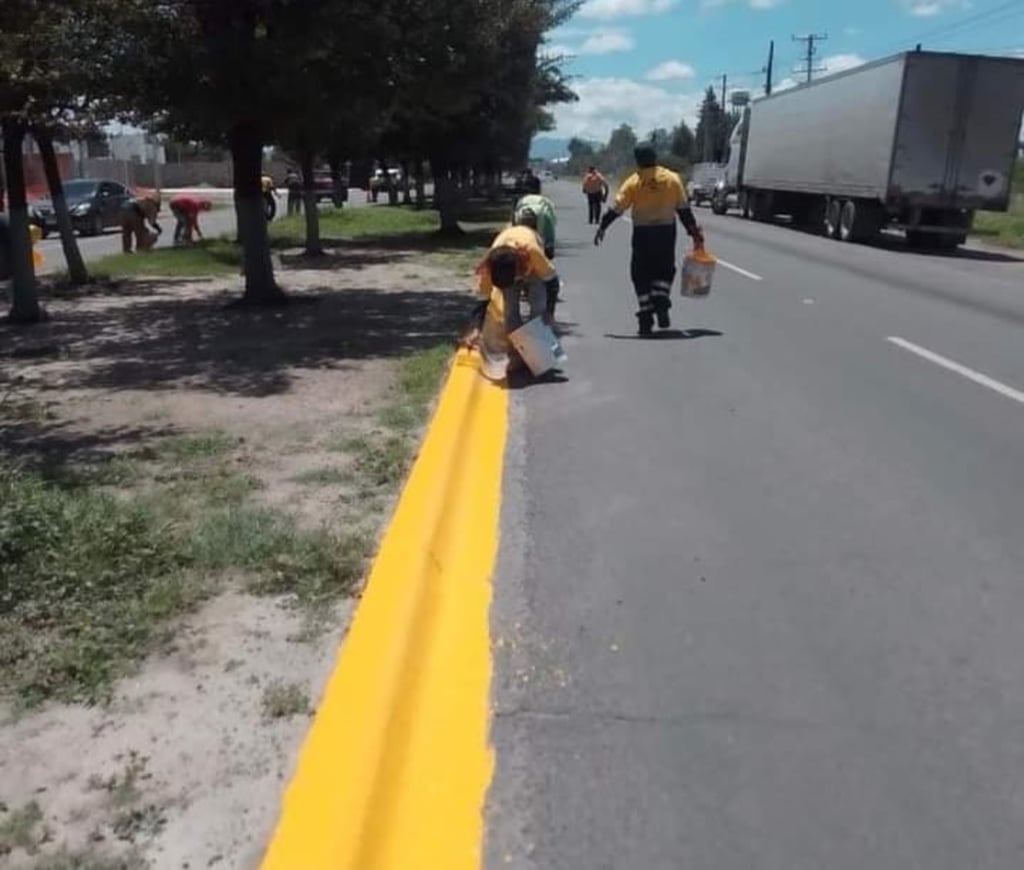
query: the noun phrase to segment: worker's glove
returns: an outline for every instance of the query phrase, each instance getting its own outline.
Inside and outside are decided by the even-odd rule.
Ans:
[[[690,235],[696,249],[703,249],[705,246],[705,240],[702,228],[697,224],[690,233]]]
[[[605,234],[605,228],[599,228],[596,232],[594,238],[594,246],[600,246],[604,240]]]

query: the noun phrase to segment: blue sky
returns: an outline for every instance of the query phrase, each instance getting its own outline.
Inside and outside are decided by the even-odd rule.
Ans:
[[[791,35],[829,34],[819,47],[815,63],[835,72],[912,47],[920,40],[926,49],[967,51],[1024,56],[1024,0],[746,0],[588,0],[570,22],[550,34],[542,52],[568,56],[564,65],[580,98],[579,103],[555,107],[557,131],[546,135],[565,137],[577,135],[604,141],[611,129],[623,122],[632,124],[641,136],[657,126],[672,127],[681,117],[692,121],[704,90],[710,83],[720,90],[722,73],[729,74],[728,90],[743,89],[762,94],[769,41],[775,39],[775,86],[792,84],[803,46],[791,40]]]

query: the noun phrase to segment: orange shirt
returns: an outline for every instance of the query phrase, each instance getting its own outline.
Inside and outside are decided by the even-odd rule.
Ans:
[[[582,185],[583,193],[590,194],[602,193],[607,187],[606,181],[600,172],[588,172],[584,177]]]

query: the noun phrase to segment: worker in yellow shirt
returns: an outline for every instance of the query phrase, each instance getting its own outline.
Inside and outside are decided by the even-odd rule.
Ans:
[[[588,224],[598,224],[601,216],[601,205],[607,200],[609,189],[607,182],[603,176],[594,166],[590,166],[583,179],[582,190],[588,201]]]
[[[265,214],[267,221],[272,221],[276,214],[277,204],[276,200],[277,190],[276,185],[272,176],[268,174],[261,174],[261,189],[264,200]]]
[[[553,264],[545,254],[542,241],[535,228],[523,223],[506,228],[496,236],[487,254],[477,268],[479,294],[484,298],[486,307],[481,306],[482,318],[478,332],[471,343],[479,347],[485,363],[484,370],[492,379],[499,380],[505,376],[512,356],[508,335],[524,324],[519,300],[525,294],[529,309],[529,319],[548,316],[548,299],[557,297],[560,282]]]
[[[637,169],[622,185],[611,207],[605,211],[595,236],[594,245],[600,245],[609,226],[627,210],[631,210],[633,222],[631,276],[638,302],[639,335],[651,335],[656,318],[659,329],[670,327],[671,289],[676,269],[676,219],[681,222],[697,248],[704,246],[704,236],[689,206],[684,185],[678,174],[658,165],[656,151],[650,144],[640,144],[634,151]]]

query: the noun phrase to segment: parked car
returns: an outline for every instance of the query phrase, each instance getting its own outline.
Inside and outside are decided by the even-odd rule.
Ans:
[[[399,189],[402,183],[403,178],[401,169],[397,168],[389,168],[386,172],[382,169],[378,168],[374,172],[369,181],[370,188],[369,189],[370,197],[372,202],[377,202],[380,193]]]
[[[132,197],[131,191],[121,183],[99,179],[71,179],[64,182],[63,187],[74,229],[82,236],[93,236],[101,234],[106,228],[119,225],[122,206]],[[46,234],[57,230],[57,221],[52,202],[47,199],[32,203],[30,219]]]

